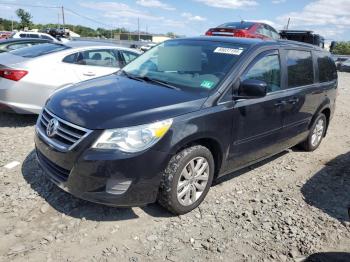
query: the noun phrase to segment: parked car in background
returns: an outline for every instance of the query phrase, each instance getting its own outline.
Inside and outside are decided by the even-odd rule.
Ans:
[[[20,31],[12,34],[10,38],[37,38],[49,40],[54,41],[58,41],[57,39],[50,35],[45,33],[35,32],[30,32]]]
[[[139,51],[101,43],[71,41],[67,44],[55,43],[47,43],[0,54],[0,107],[13,112],[26,114],[31,113],[39,113],[48,97],[55,91],[68,85],[93,78],[110,74],[115,72],[141,54]]]
[[[13,32],[5,31],[0,31],[0,39],[6,39],[10,37],[12,33]]]
[[[266,40],[267,39],[280,39],[280,35],[274,28],[267,24],[263,23],[255,22],[242,21],[240,22],[231,22],[223,24],[215,28],[209,29],[204,35],[211,36],[223,36],[234,37],[253,38],[257,38]]]
[[[337,69],[338,70],[340,70],[340,68],[343,62],[344,62],[350,59],[350,56],[346,55],[332,55],[332,57],[335,62]]]
[[[199,37],[194,38],[169,40],[155,47],[130,63],[116,74],[87,81],[59,91],[51,96],[37,122],[35,143],[38,160],[48,177],[58,186],[76,196],[90,201],[113,206],[133,206],[142,205],[157,201],[174,214],[183,214],[195,208],[203,201],[214,179],[272,156],[298,144],[307,152],[317,149],[325,135],[334,111],[337,89],[337,71],[329,53],[315,46],[289,41],[265,41],[258,39],[251,39],[220,37]]]
[[[318,34],[314,34],[314,32],[312,31],[298,30],[282,30],[281,29],[280,34],[282,38],[283,39],[295,41],[302,42],[310,44],[324,48],[325,42],[325,41],[324,37],[323,37]]]
[[[19,38],[21,39],[8,39],[1,41],[0,42],[0,53],[5,52],[7,52],[22,48],[27,47],[28,47],[39,44],[48,43],[52,42],[51,40],[41,39]]]
[[[347,59],[347,60],[341,63],[340,63],[339,67],[339,71],[342,72],[350,72],[350,59]]]
[[[157,45],[158,44],[150,43],[146,45],[141,47],[140,50],[144,52],[145,52],[151,49]]]

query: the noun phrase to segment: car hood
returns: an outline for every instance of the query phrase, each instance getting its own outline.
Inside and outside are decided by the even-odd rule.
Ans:
[[[191,92],[171,89],[166,87],[130,79],[122,76],[114,75],[110,75],[83,82],[63,89],[55,93],[47,102],[46,108],[57,116],[71,123],[90,129],[107,129],[138,125],[149,123],[156,121],[175,117],[184,114],[199,110],[208,96],[208,92]]]

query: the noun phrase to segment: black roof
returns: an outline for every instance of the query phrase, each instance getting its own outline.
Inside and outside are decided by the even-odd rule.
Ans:
[[[325,50],[317,46],[306,43],[288,40],[282,40],[284,39],[276,40],[264,40],[256,38],[240,38],[234,37],[214,36],[202,36],[198,37],[180,38],[176,39],[170,40],[167,41],[186,40],[208,41],[219,42],[237,44],[239,44],[251,46],[266,46],[270,45],[270,46],[274,45],[279,46],[287,46],[296,48],[298,47],[325,51]]]

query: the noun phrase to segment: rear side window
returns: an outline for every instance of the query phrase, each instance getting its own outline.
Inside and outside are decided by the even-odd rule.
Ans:
[[[27,34],[20,34],[19,36],[22,38],[24,38],[28,37]]]
[[[288,78],[288,88],[290,88],[302,86],[309,85],[314,83],[314,76],[312,56],[310,51],[288,50],[287,53]]]
[[[45,43],[43,44],[37,45],[26,48],[16,49],[18,50],[11,51],[11,54],[17,55],[22,57],[31,58],[38,57],[43,55],[52,53],[64,50],[71,48],[65,45],[49,43]]]
[[[41,35],[41,38],[44,39],[48,40],[52,40],[52,38],[50,38],[50,37],[45,35]]]
[[[248,71],[244,75],[241,80],[242,81],[249,79],[259,80],[263,81],[267,83],[267,92],[272,92],[277,91],[281,89],[281,71],[280,64],[279,55],[275,54],[271,54],[266,56],[265,56],[253,64]]]
[[[337,76],[336,69],[334,63],[328,55],[323,53],[318,53],[317,56],[317,61],[319,72],[319,82],[327,82],[335,80]]]
[[[39,35],[37,34],[28,34],[27,36],[30,38],[39,38]]]
[[[120,67],[120,61],[116,54],[112,50],[106,49],[107,50],[103,49],[104,50],[91,50],[78,53],[77,64],[84,65],[94,66],[109,67]]]

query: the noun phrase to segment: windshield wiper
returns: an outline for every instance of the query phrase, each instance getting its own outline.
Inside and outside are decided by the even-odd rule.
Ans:
[[[134,80],[148,82],[154,83],[162,86],[176,90],[181,90],[181,89],[171,84],[166,81],[159,80],[151,78],[150,78],[147,76],[137,76],[130,74],[123,70],[120,71],[127,77]]]
[[[126,77],[134,80],[140,81],[144,81],[144,79],[142,79],[142,77],[135,76],[126,72],[127,71],[121,70],[119,72],[123,73]]]
[[[166,81],[150,78],[146,76],[142,77],[139,78],[145,80],[143,81],[154,83],[168,88],[173,89],[178,91],[181,90],[181,89],[173,85]]]

